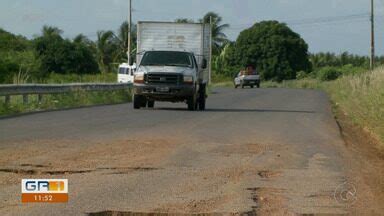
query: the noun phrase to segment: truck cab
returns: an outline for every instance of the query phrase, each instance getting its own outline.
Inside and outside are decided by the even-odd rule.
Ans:
[[[144,53],[137,71],[134,76],[134,108],[138,109],[146,106],[153,109],[155,101],[182,102],[187,102],[189,110],[204,109],[205,107],[205,85],[199,85],[199,75],[206,66],[199,67],[195,56],[192,52],[174,51],[148,51]]]
[[[130,65],[126,63],[123,63],[119,65],[118,70],[118,74],[117,78],[118,83],[133,83],[134,79],[134,74],[136,70],[136,64]]]

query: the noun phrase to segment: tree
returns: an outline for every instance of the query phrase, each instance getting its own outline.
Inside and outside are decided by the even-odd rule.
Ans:
[[[97,52],[97,60],[99,67],[102,72],[107,72],[111,69],[111,65],[119,54],[121,52],[115,52],[120,49],[118,41],[115,35],[112,31],[98,31],[97,34],[96,48]]]
[[[118,61],[122,61],[127,62],[128,39],[129,26],[127,21],[126,21],[121,24],[121,25],[119,29],[118,28],[117,38],[119,45],[118,53],[117,58]],[[136,33],[137,29],[136,25],[132,25],[131,38],[131,60],[135,59],[137,43],[136,44],[137,39],[137,35]]]
[[[234,57],[239,65],[243,67],[247,65],[255,65],[264,79],[269,80],[281,81],[287,79],[295,79],[298,71],[311,71],[311,65],[309,61],[308,46],[304,40],[300,36],[300,35],[294,32],[285,24],[280,23],[276,21],[264,21],[254,24],[252,27],[241,32],[236,42]]]
[[[42,31],[42,36],[45,37],[55,37],[62,36],[60,35],[64,32],[62,30],[56,27],[44,25]]]
[[[212,20],[212,35],[213,45],[212,50],[214,55],[215,55],[219,54],[222,47],[228,40],[226,35],[223,31],[228,28],[229,28],[229,24],[222,24],[222,17],[217,14],[218,13],[212,12],[208,12],[200,21],[203,23],[210,23],[210,20]]]
[[[92,48],[90,40],[83,36],[77,36],[73,42],[68,39],[63,39],[61,36],[62,31],[55,27],[44,26],[42,30],[42,35],[34,40],[35,50],[36,54],[41,62],[41,76],[44,76],[51,72],[62,73],[62,74],[69,73],[93,73],[98,72],[98,67],[96,62],[94,59],[94,51]]]
[[[186,18],[179,18],[174,21],[177,23],[194,23],[194,20]]]
[[[3,52],[11,50],[16,51],[23,51],[27,50],[30,46],[30,42],[24,37],[20,36],[17,36],[6,31],[0,28],[0,52]]]
[[[32,49],[31,42],[26,38],[22,36],[15,35],[0,28],[0,83],[12,83],[13,77],[20,73],[24,74],[28,73],[28,77],[35,75],[38,71],[39,66],[39,62],[36,58]]]

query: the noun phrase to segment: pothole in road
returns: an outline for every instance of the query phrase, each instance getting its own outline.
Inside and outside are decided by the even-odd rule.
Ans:
[[[218,216],[223,215],[225,214],[217,213],[195,213],[197,214],[189,213],[191,214],[184,213],[186,214],[180,213],[158,213],[152,212],[154,213],[133,212],[129,212],[113,211],[102,211],[104,212],[88,213],[89,216],[190,216],[188,215],[197,216]]]
[[[108,174],[126,174],[132,171],[148,171],[157,170],[160,168],[146,167],[120,167],[122,168],[116,167],[110,167],[108,168],[89,169],[85,170],[48,170],[30,169],[26,169],[6,168],[0,169],[0,172],[19,174],[26,175],[41,175],[45,174],[50,175],[58,175],[77,174],[89,173],[103,170],[113,170],[114,172]],[[29,166],[31,165],[26,165]]]
[[[256,154],[260,154],[266,151],[267,150],[265,145],[263,145],[255,143],[249,143],[247,144],[234,144],[220,145],[220,146],[213,149],[209,152],[221,154],[252,154],[252,155]]]
[[[260,177],[264,179],[268,179],[276,177],[279,177],[281,174],[281,172],[274,171],[270,171],[266,170],[264,171],[260,171],[257,173]]]
[[[111,168],[97,168],[100,170],[112,170],[115,172],[107,173],[108,174],[118,174],[116,175],[123,174],[127,174],[133,171],[151,171],[158,170],[161,168],[149,167],[130,167],[120,168],[115,167]]]
[[[19,166],[24,167],[33,167],[40,168],[49,167],[49,166],[38,164],[29,164],[25,163],[27,164],[22,164]]]
[[[88,173],[94,171],[92,170],[67,170],[51,171],[47,171],[31,169],[11,169],[7,168],[9,169],[0,169],[0,172],[12,173],[19,174],[31,175],[40,174],[56,175],[69,174]]]
[[[256,205],[252,207],[252,211],[246,213],[245,215],[294,215],[285,205],[285,197],[282,195],[284,191],[283,189],[269,188],[263,188],[257,187],[255,188],[247,188],[247,190],[252,192],[251,193],[252,199]]]

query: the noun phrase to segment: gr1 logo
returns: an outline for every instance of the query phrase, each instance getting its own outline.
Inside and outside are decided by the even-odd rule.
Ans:
[[[22,179],[22,203],[33,202],[49,202],[53,203],[62,202],[68,202],[68,179]]]

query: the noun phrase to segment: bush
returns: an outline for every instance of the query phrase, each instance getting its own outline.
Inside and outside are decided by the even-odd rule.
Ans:
[[[342,72],[339,70],[333,67],[324,67],[317,71],[317,78],[322,81],[330,81],[335,80],[342,75]]]
[[[308,77],[308,73],[304,71],[299,71],[298,73],[297,71],[296,78],[296,79],[300,80]]]

